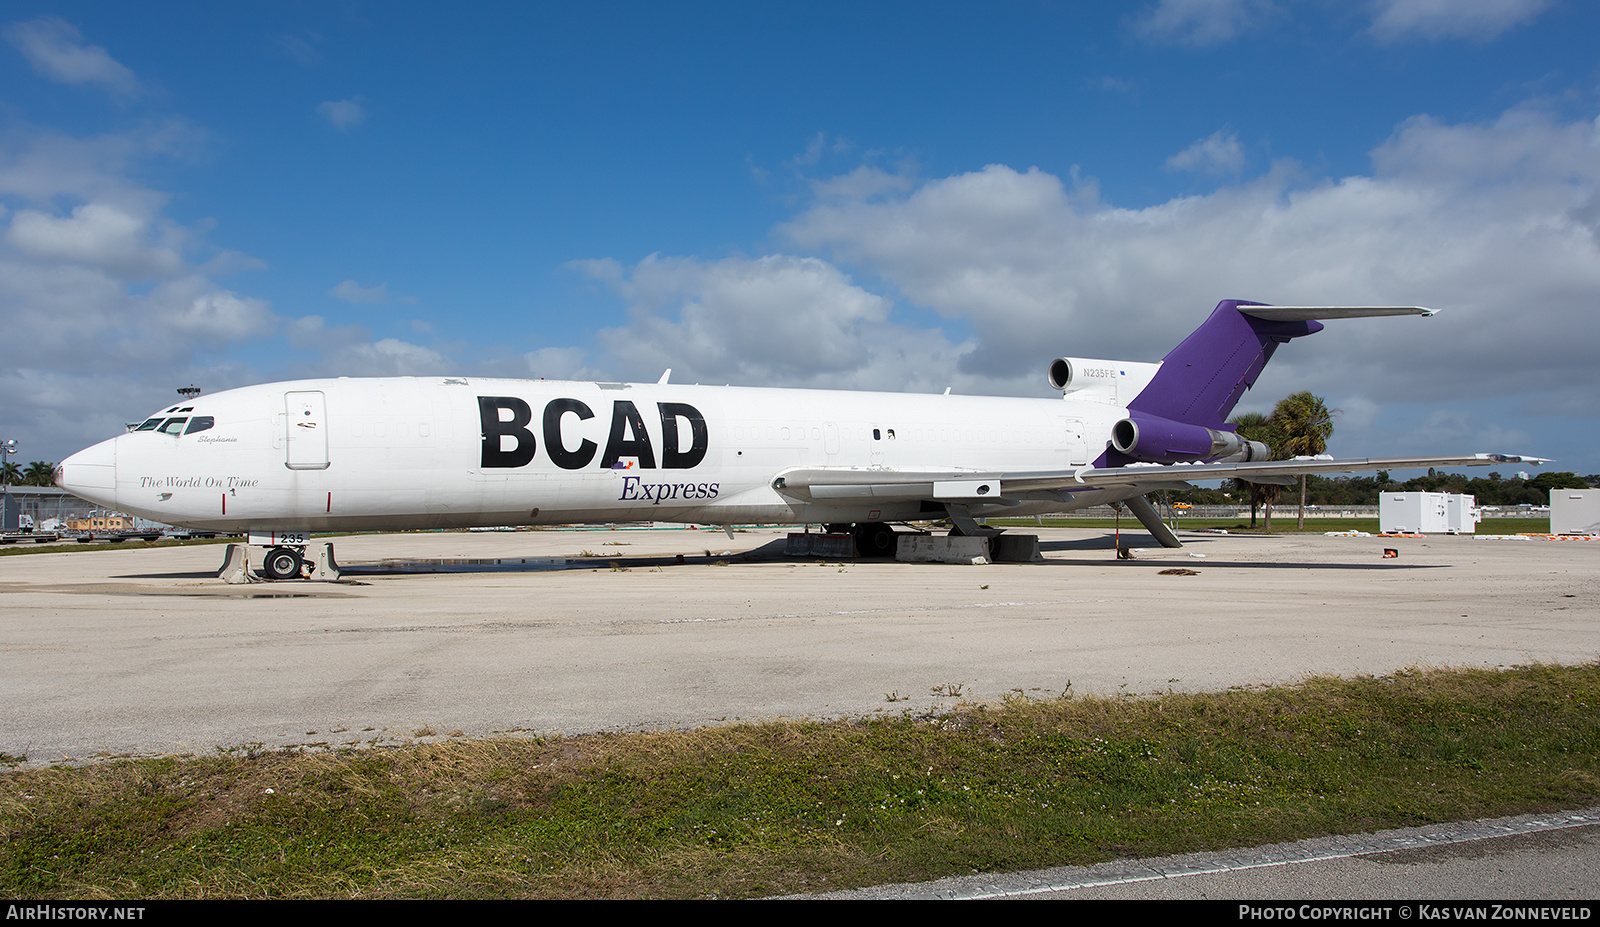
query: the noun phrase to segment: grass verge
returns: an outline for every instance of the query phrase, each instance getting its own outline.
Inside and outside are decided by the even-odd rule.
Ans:
[[[252,897],[749,897],[1192,851],[1591,804],[1600,796],[1600,666],[1538,666],[1501,671],[1410,671],[1383,678],[1315,679],[1294,687],[1136,698],[1017,699],[927,716],[726,726],[685,732],[463,742],[321,754],[229,752],[210,757],[121,760],[88,767],[12,771],[0,775],[0,896],[57,898]]]

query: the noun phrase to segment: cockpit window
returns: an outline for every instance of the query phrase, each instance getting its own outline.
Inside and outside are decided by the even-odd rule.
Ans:
[[[187,421],[187,417],[177,417],[167,419],[159,429],[163,433],[175,436],[182,434],[184,425]]]
[[[195,416],[190,421],[183,434],[193,434],[197,432],[208,430],[214,426],[214,416]]]
[[[134,430],[141,432],[155,430],[161,423],[163,419],[159,417],[146,420]]]

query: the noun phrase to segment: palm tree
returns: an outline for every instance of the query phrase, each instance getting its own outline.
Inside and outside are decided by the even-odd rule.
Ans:
[[[23,472],[22,480],[25,485],[44,487],[53,485],[54,463],[42,461],[34,461],[29,464]]]
[[[7,462],[0,466],[0,485],[21,485],[22,477],[22,470],[15,462]]]
[[[1271,417],[1282,441],[1275,456],[1287,459],[1298,456],[1314,456],[1325,452],[1334,426],[1333,421],[1339,410],[1329,410],[1322,399],[1306,390],[1284,398],[1278,402]],[[1303,531],[1306,496],[1306,475],[1300,475],[1300,495],[1297,524]]]
[[[1242,439],[1262,442],[1275,450],[1272,457],[1277,458],[1276,446],[1281,442],[1274,430],[1274,423],[1266,415],[1251,412],[1238,414],[1229,421],[1236,426],[1236,432]],[[1251,505],[1251,529],[1256,526],[1257,508],[1265,501],[1268,506],[1268,530],[1270,530],[1270,506],[1280,491],[1280,487],[1270,484],[1255,483],[1242,479],[1234,479],[1233,483],[1237,491],[1248,494]]]

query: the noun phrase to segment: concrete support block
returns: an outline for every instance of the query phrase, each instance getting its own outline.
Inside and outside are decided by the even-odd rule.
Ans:
[[[961,537],[901,534],[897,543],[896,560],[906,562],[923,562],[954,563],[980,565],[989,563],[989,539],[982,537]]]
[[[1032,535],[1005,533],[990,539],[990,547],[992,560],[997,563],[1005,562],[1012,563],[1038,562],[1043,560],[1038,543],[1038,535]]]
[[[218,573],[218,577],[228,584],[240,584],[258,581],[249,568],[248,553],[248,545],[231,543],[225,546],[225,557],[224,562]]]
[[[312,578],[325,581],[333,581],[340,579],[340,570],[334,558],[333,543],[323,543]]]

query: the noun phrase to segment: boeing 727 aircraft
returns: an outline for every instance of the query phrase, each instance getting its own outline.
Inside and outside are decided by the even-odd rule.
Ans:
[[[298,574],[306,533],[648,520],[726,526],[739,523],[850,525],[864,556],[894,555],[893,522],[948,517],[962,534],[978,532],[977,518],[1066,512],[1115,501],[1126,503],[1163,545],[1178,546],[1143,494],[1196,480],[1234,478],[1287,484],[1300,474],[1542,461],[1489,454],[1443,457],[1269,460],[1268,447],[1240,439],[1225,420],[1280,344],[1322,330],[1319,319],[1434,314],[1420,307],[1286,307],[1224,299],[1201,326],[1158,364],[1062,357],[1050,363],[1047,376],[1061,400],[687,385],[620,383],[423,377],[303,380],[241,388],[186,400],[62,462],[56,484],[97,504],[177,526],[250,534],[252,544],[271,546],[265,572],[275,579]]]

